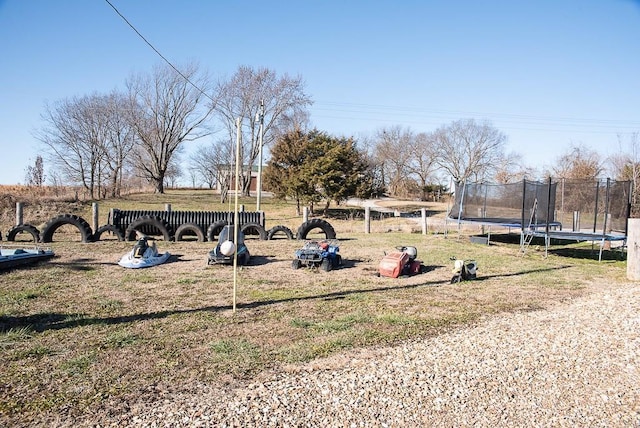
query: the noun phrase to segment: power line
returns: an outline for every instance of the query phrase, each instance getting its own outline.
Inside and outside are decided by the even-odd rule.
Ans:
[[[316,116],[333,119],[360,120],[373,120],[365,115],[383,115],[375,121],[388,122],[397,122],[389,116],[404,116],[412,119],[402,121],[406,123],[421,124],[432,123],[437,120],[453,120],[460,117],[479,116],[516,125],[508,128],[512,129],[536,131],[555,131],[544,127],[553,126],[564,128],[556,131],[567,132],[577,132],[567,127],[588,125],[592,130],[582,130],[578,132],[607,133],[613,132],[605,129],[625,129],[629,128],[634,129],[623,133],[635,132],[635,129],[640,127],[640,122],[605,119],[587,119],[563,117],[549,117],[503,113],[489,113],[465,111],[426,109],[418,107],[407,107],[335,102],[327,102],[317,102],[317,105],[328,107],[315,107],[315,111],[327,111],[334,114],[320,114]],[[135,27],[109,0],[104,0],[145,43],[177,73],[188,83],[206,97],[215,103],[214,99],[194,83],[175,66],[149,41],[138,31]],[[338,116],[341,112],[363,117]],[[518,127],[517,125],[527,126],[536,128]]]
[[[127,24],[156,54],[160,56],[167,64],[187,82],[197,90],[203,95],[215,103],[215,100],[210,96],[203,90],[194,83],[177,68],[136,29],[134,25],[130,23],[128,19],[109,1],[111,0],[105,0],[111,7]]]
[[[566,117],[560,117],[525,115],[509,113],[488,113],[469,111],[443,110],[437,109],[431,109],[415,106],[394,106],[374,104],[337,102],[331,101],[316,101],[315,104],[340,107],[352,109],[356,111],[382,110],[385,112],[392,110],[403,112],[416,113],[433,113],[437,114],[458,115],[462,114],[467,115],[484,115],[488,114],[492,116],[501,116],[522,119],[535,119],[555,121],[579,121],[590,122],[631,123],[640,126],[640,121],[633,121],[610,119],[576,118]]]
[[[407,107],[349,103],[342,103],[329,101],[315,102],[312,110],[316,112],[313,116],[333,119],[374,121],[379,122],[398,122],[410,124],[436,126],[440,125],[442,120],[456,120],[462,117],[482,117],[494,121],[506,124],[509,129],[515,129],[533,131],[546,131],[573,132],[579,127],[579,132],[608,133],[619,131],[626,133],[636,132],[640,127],[640,121],[635,121],[608,119],[593,119],[526,115],[506,113],[496,113],[427,109],[419,107]]]

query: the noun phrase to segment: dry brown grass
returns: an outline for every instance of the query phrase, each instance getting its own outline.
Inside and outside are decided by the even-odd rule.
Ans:
[[[203,382],[223,386],[259,376],[263,372],[357,348],[370,348],[428,336],[466,325],[500,312],[537,310],[589,292],[600,281],[624,281],[625,263],[611,259],[600,263],[592,258],[570,258],[552,253],[546,260],[533,246],[524,257],[518,254],[518,244],[499,243],[489,246],[470,245],[466,237],[400,232],[363,234],[363,221],[330,219],[339,236],[345,267],[330,272],[291,269],[292,255],[302,243],[288,240],[261,241],[249,238],[247,244],[253,256],[252,264],[239,270],[237,278],[237,309],[232,311],[234,272],[229,266],[207,266],[206,257],[213,243],[181,242],[159,243],[159,250],[172,253],[171,262],[150,269],[128,270],[115,264],[132,244],[114,241],[85,244],[60,237],[51,245],[58,256],[48,263],[0,274],[0,357],[4,363],[0,375],[0,425],[46,424],[58,415],[80,417],[96,412],[122,412],[137,401],[155,400],[175,391],[195,391]],[[429,272],[414,277],[394,279],[376,277],[377,265],[384,252],[400,245],[415,245]],[[450,256],[478,259],[480,280],[454,285],[449,284],[452,264]],[[271,201],[266,206],[268,225],[285,224],[295,229],[301,222],[290,206]],[[375,225],[383,231],[396,224],[412,230],[416,223],[405,219],[390,219]],[[138,196],[118,204],[137,204],[146,197]],[[573,251],[574,256],[589,252],[581,247]],[[173,200],[179,208],[184,201]],[[163,204],[159,199],[148,204]]]

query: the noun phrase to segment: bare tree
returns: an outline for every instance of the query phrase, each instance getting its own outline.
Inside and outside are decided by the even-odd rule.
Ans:
[[[462,181],[470,179],[478,181],[491,177],[503,155],[506,138],[505,134],[492,126],[488,122],[478,123],[472,119],[463,119],[437,129],[435,133],[438,160],[438,164],[452,176],[455,181]]]
[[[383,165],[376,156],[377,141],[378,143],[377,135],[372,136],[364,134],[359,137],[359,142],[363,156],[368,165],[369,172],[372,182],[373,192],[371,197],[378,197],[387,191],[386,186]]]
[[[384,187],[393,195],[399,195],[407,192],[403,187],[409,177],[410,171],[408,167],[414,153],[412,147],[415,142],[415,135],[410,129],[397,126],[385,128],[378,130],[375,137],[375,157],[380,168]]]
[[[51,164],[68,181],[82,184],[93,199],[96,194],[96,190],[100,182],[101,163],[105,155],[102,143],[107,126],[104,116],[100,114],[101,110],[101,97],[97,95],[77,97],[60,101],[51,106],[47,104],[42,118],[46,125],[35,135],[46,146]]]
[[[555,164],[552,168],[552,175],[559,178],[580,179],[597,179],[604,171],[604,162],[601,156],[596,152],[581,144],[572,144],[570,148],[563,154],[558,157]]]
[[[249,195],[251,171],[257,163],[260,151],[260,125],[263,121],[263,147],[268,146],[280,135],[292,128],[294,124],[299,125],[308,121],[307,106],[311,105],[311,100],[304,92],[304,84],[301,77],[277,76],[275,72],[266,68],[255,69],[249,66],[240,66],[236,73],[228,80],[221,80],[218,84],[219,101],[215,111],[222,121],[228,134],[229,141],[236,141],[236,119],[242,118],[242,142],[241,154],[243,174],[242,181],[243,194]],[[265,105],[262,113],[261,104]]]
[[[168,167],[165,174],[165,187],[174,188],[177,186],[178,179],[182,176],[182,170],[180,166],[180,160],[178,156],[174,155],[171,159]]]
[[[520,181],[526,178],[531,179],[535,179],[539,178],[536,170],[535,169],[524,164],[521,153],[510,153],[497,160],[494,176],[494,181],[501,184],[512,183],[516,181]]]
[[[640,182],[640,134],[636,132],[630,135],[626,145],[622,135],[618,135],[619,153],[609,158],[609,163],[611,164],[614,176],[618,180],[627,180],[632,181],[633,185],[632,203],[636,205],[640,190],[638,186]]]
[[[157,66],[150,75],[139,75],[131,77],[127,82],[130,97],[131,123],[135,130],[139,144],[134,152],[136,167],[139,173],[153,184],[157,193],[164,193],[165,176],[171,164],[172,157],[183,143],[211,134],[205,126],[205,122],[216,106],[215,99],[206,93],[211,91],[206,75],[200,72],[196,65],[192,64],[185,67],[179,72],[168,66]]]
[[[205,183],[209,189],[213,189],[216,184],[216,180],[218,173],[220,153],[218,143],[211,143],[211,144],[199,146],[197,150],[189,156],[190,163],[190,167],[193,171],[196,177],[200,178]]]
[[[196,175],[203,180],[210,189],[213,189],[216,185],[220,191],[220,202],[226,202],[232,181],[232,179],[235,175],[235,143],[224,140],[217,140],[208,144],[200,146],[189,158],[191,167]]]
[[[28,166],[26,170],[25,177],[25,182],[27,186],[42,187],[44,183],[45,179],[44,168],[44,162],[42,156],[37,155],[33,166]]]
[[[216,181],[219,187],[220,193],[220,202],[226,202],[235,174],[235,152],[236,144],[225,140],[218,140],[214,145],[216,156],[215,160],[216,176]]]
[[[411,176],[416,178],[420,189],[422,200],[426,200],[429,187],[433,180],[433,175],[437,166],[437,159],[436,140],[434,134],[420,133],[415,136],[413,144],[410,147],[410,157],[408,165],[408,171]]]
[[[130,157],[136,142],[135,131],[131,125],[130,116],[128,108],[127,97],[119,92],[114,91],[102,99],[102,113],[105,115],[106,127],[103,141],[102,141],[104,153],[104,167],[112,197],[120,196],[122,189],[125,170],[132,164]]]

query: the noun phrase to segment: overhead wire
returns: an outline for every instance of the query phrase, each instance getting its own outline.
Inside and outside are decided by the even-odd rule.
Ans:
[[[611,133],[616,131],[637,132],[640,127],[640,121],[633,121],[609,119],[592,119],[565,117],[558,117],[527,115],[506,113],[494,113],[429,109],[418,107],[407,107],[376,105],[372,104],[340,103],[328,101],[314,103],[313,110],[320,113],[313,116],[333,119],[360,120],[374,120],[378,122],[384,122],[423,125],[440,125],[442,120],[455,120],[461,117],[480,117],[510,125],[505,127],[509,129],[537,131]]]
[[[119,15],[134,32],[158,55],[177,73],[188,83],[202,94],[213,102],[216,101],[208,94],[186,76],[175,66],[149,41],[140,33],[137,29],[109,0],[105,0],[108,5]]]
[[[497,113],[428,109],[417,107],[408,107],[355,103],[350,103],[324,101],[313,103],[320,106],[311,108],[316,111],[326,111],[333,114],[328,115],[320,113],[316,117],[345,120],[373,120],[368,115],[381,115],[372,117],[378,122],[398,123],[398,120],[389,117],[410,117],[412,120],[400,120],[406,124],[439,126],[441,120],[455,120],[461,117],[472,117],[477,116],[521,126],[508,126],[504,128],[515,130],[571,132],[610,133],[615,129],[630,129],[622,133],[636,132],[640,126],[640,122],[605,119],[589,119],[562,117],[550,117],[504,113]],[[153,45],[109,0],[104,0],[144,42],[177,73],[188,83],[211,101],[216,102],[213,98],[186,76]],[[586,130],[566,129],[570,127],[583,126],[588,125],[591,129]],[[352,116],[335,115],[340,112],[349,114]],[[550,129],[546,126],[560,127],[562,129]]]

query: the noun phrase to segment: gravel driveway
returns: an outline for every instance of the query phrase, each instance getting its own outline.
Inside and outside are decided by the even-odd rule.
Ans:
[[[640,427],[640,284],[628,284],[602,287],[588,296],[544,310],[486,318],[476,326],[458,330],[432,338],[395,347],[362,351],[321,360],[307,365],[287,367],[279,373],[268,373],[241,388],[216,390],[203,386],[200,394],[179,394],[152,406],[132,407],[131,412],[102,425],[154,427],[158,426],[311,427],[405,427],[428,426],[527,427],[531,426],[592,427]]]

